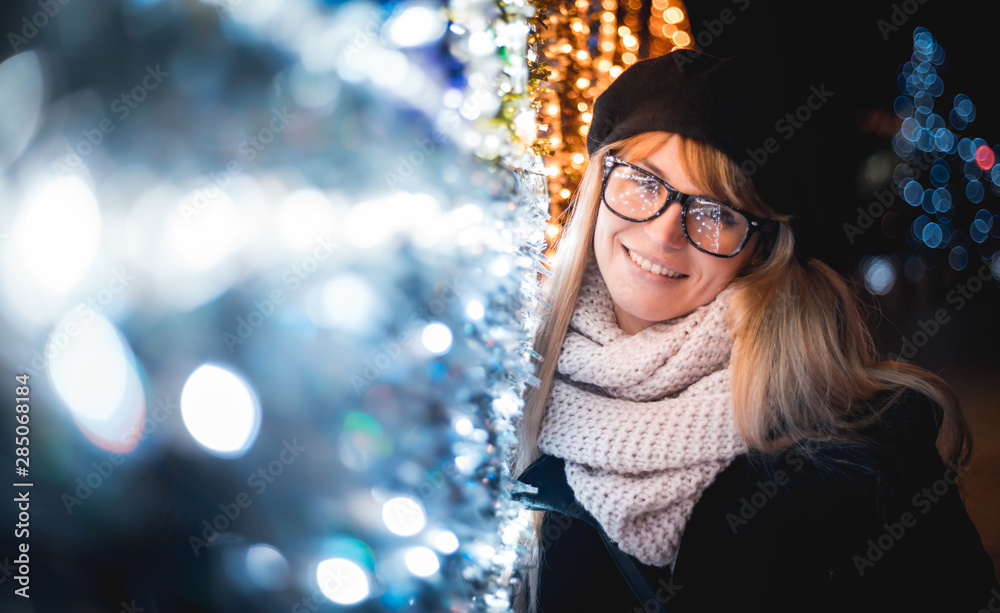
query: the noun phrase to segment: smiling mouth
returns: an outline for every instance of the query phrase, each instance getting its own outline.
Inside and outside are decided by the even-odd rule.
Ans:
[[[623,245],[629,258],[639,267],[646,271],[663,277],[679,279],[689,276],[667,268],[662,267],[658,264],[652,263]]]

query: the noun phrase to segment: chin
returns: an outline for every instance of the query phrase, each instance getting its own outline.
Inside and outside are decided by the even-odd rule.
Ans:
[[[616,300],[613,292],[612,299],[619,310],[624,312],[634,318],[638,319],[651,323],[655,323],[676,317],[678,315],[674,309],[668,310],[663,309],[662,303],[658,304],[651,304],[647,302],[638,303],[628,300]]]

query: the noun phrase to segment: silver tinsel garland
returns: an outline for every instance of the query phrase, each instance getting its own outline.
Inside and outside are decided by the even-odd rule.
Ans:
[[[7,210],[0,244],[3,377],[27,397],[24,424],[7,413],[3,428],[25,427],[30,439],[30,468],[14,482],[31,484],[30,535],[22,538],[5,529],[4,552],[29,544],[30,578],[23,595],[4,589],[4,610],[289,611],[508,611],[523,522],[505,487],[524,386],[535,383],[529,349],[537,320],[548,198],[540,161],[530,150],[536,125],[527,86],[529,4],[482,1],[324,4],[305,0],[101,1],[14,6],[13,54],[0,64],[0,191]],[[0,452],[8,467],[19,454],[10,435]]]

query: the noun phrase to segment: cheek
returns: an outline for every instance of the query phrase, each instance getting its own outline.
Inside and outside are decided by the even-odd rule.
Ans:
[[[599,210],[595,227],[595,237],[600,236],[607,240],[613,240],[617,234],[634,224],[621,219],[609,212],[602,206]]]
[[[610,251],[612,243],[614,239],[615,231],[614,224],[609,222],[602,210],[598,216],[597,222],[594,235],[595,249],[598,251]]]
[[[744,263],[741,258],[734,258],[725,261],[721,261],[715,264],[713,271],[714,278],[717,278],[721,287],[725,287],[740,271]]]

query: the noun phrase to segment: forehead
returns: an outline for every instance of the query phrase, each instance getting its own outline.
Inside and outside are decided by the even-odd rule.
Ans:
[[[671,138],[648,153],[642,158],[631,160],[635,165],[651,172],[661,178],[679,191],[692,195],[711,196],[702,186],[702,181],[685,167],[681,154],[678,138]]]

